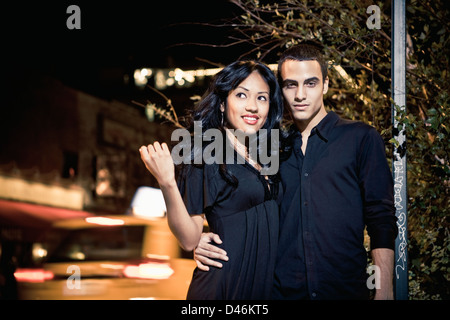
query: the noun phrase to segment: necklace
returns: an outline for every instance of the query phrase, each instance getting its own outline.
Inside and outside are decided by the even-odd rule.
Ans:
[[[240,142],[234,134],[227,128],[226,129],[226,133],[228,137],[233,144],[233,146],[237,153],[244,157],[245,161],[246,161],[257,170],[261,172],[261,165],[256,161],[251,158],[249,154],[246,146]]]

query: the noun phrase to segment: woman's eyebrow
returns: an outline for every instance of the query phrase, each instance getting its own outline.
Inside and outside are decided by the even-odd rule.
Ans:
[[[250,90],[242,86],[238,86],[237,88],[240,88],[246,91],[248,91]]]
[[[240,88],[248,92],[250,91],[250,90],[242,86],[238,86],[237,88]],[[260,91],[262,92],[258,92],[258,94],[264,93],[269,94],[269,92],[265,91]]]

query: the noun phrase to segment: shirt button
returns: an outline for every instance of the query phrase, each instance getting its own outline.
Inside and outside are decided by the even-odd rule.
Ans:
[[[318,295],[314,292],[311,294],[313,298],[314,298]]]
[[[307,176],[310,174],[306,173],[304,175],[305,177],[309,177]]]

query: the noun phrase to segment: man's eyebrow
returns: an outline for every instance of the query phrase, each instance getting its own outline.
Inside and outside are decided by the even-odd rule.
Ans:
[[[285,79],[284,81],[283,79],[282,85],[283,87],[287,85],[292,83],[293,84],[297,84],[299,83],[295,80],[289,79]]]
[[[318,82],[321,80],[317,77],[312,77],[310,78],[309,78],[305,80],[304,79],[304,83],[314,82]]]

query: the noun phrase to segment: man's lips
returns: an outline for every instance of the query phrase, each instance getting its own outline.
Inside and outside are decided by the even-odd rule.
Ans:
[[[245,115],[241,117],[243,118],[241,119],[243,119],[245,123],[252,125],[256,124],[258,122],[259,118],[259,116],[255,115]]]
[[[297,110],[304,110],[310,105],[306,104],[294,104],[293,107]]]

